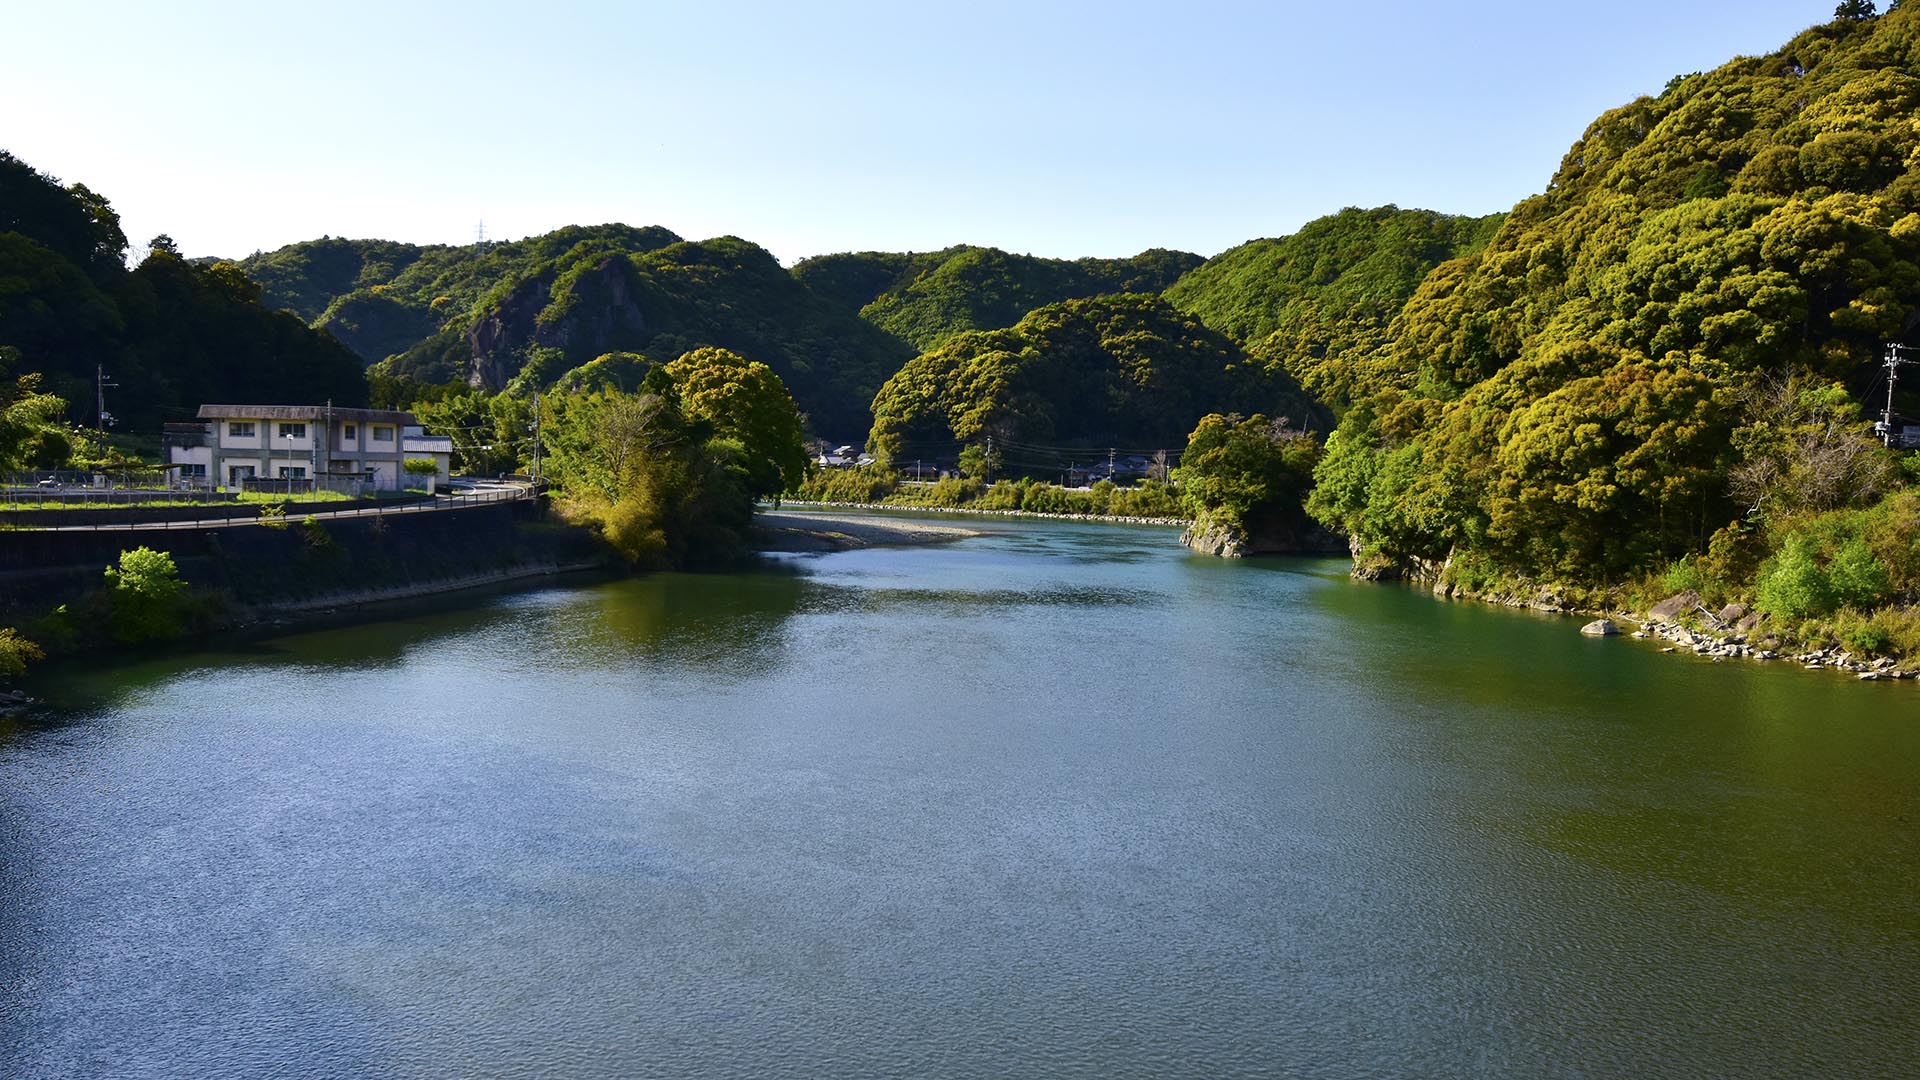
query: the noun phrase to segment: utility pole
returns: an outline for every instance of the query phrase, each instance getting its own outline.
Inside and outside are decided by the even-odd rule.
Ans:
[[[1884,445],[1891,447],[1893,440],[1893,400],[1898,378],[1898,370],[1901,365],[1916,362],[1905,357],[1905,347],[1897,344],[1888,344],[1883,361],[1887,379],[1887,396],[1882,420],[1876,427],[1883,440]]]
[[[97,420],[97,430],[102,433],[112,416],[106,411],[104,401],[104,391],[108,388],[117,388],[120,384],[113,382],[108,382],[104,373],[104,365],[96,365]]]
[[[1110,447],[1109,454],[1109,471],[1107,475],[1107,480],[1112,481],[1115,473],[1115,452],[1114,448]]]

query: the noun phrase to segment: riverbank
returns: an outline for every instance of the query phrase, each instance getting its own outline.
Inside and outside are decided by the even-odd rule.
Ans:
[[[625,572],[594,535],[547,518],[542,500],[524,500],[417,513],[187,529],[163,523],[112,531],[0,530],[0,626],[11,626],[48,659],[129,651],[195,642],[382,618],[425,601],[467,602],[474,595],[542,585],[559,578]],[[102,579],[102,571],[138,547],[166,554],[178,581],[166,610],[152,614],[155,627],[132,627]]]
[[[814,514],[794,514],[782,510],[756,513],[753,540],[755,549],[764,552],[829,552],[877,546],[941,543],[979,535],[979,531],[957,526],[918,522],[880,522],[854,515]]]
[[[1585,593],[1585,604],[1552,586],[1513,582],[1474,587],[1450,579],[1445,564],[1404,579],[1412,586],[1429,590],[1437,600],[1463,600],[1559,615],[1608,620],[1622,625],[1631,639],[1666,642],[1659,652],[1687,653],[1715,663],[1736,658],[1760,663],[1793,662],[1810,671],[1826,670],[1854,676],[1862,681],[1920,680],[1920,665],[1909,658],[1858,656],[1836,642],[1804,642],[1766,629],[1759,615],[1743,604],[1730,604],[1716,612],[1701,605],[1699,594],[1685,591],[1643,607],[1623,602],[1622,590],[1603,591],[1608,603],[1592,603],[1593,593]],[[1357,566],[1354,576],[1360,580],[1382,581],[1376,570]]]
[[[870,503],[782,500],[782,507],[790,506],[931,514],[955,514],[1040,520],[1141,525],[1174,528],[1185,528],[1192,524],[1191,519],[1168,517],[1147,517],[1057,513],[1046,512],[888,503]]]

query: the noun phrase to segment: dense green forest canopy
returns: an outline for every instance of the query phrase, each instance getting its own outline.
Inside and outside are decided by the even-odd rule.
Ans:
[[[1882,481],[1820,485],[1835,494],[1826,506],[1802,505],[1765,489],[1735,500],[1736,478],[1775,488],[1882,453],[1869,437],[1861,406],[1885,404],[1877,363],[1887,342],[1913,343],[1920,279],[1920,9],[1900,8],[1876,18],[1842,18],[1806,31],[1778,51],[1673,80],[1658,97],[1644,97],[1600,116],[1571,148],[1544,193],[1514,206],[1487,245],[1437,266],[1359,367],[1365,374],[1316,474],[1315,511],[1389,561],[1466,559],[1531,576],[1603,582],[1710,551],[1730,589],[1766,576],[1764,557],[1815,515],[1874,504],[1892,471],[1864,470]]]
[[[1139,450],[1181,447],[1199,418],[1222,409],[1290,416],[1299,422],[1317,415],[1316,407],[1286,372],[1271,372],[1250,361],[1237,344],[1153,295],[1126,294],[1067,301],[1042,307],[1005,330],[966,332],[913,359],[888,381],[874,400],[875,420],[867,449],[878,458],[898,460],[904,455],[957,455],[960,444],[984,443],[990,436],[1007,451],[1010,471],[1020,471],[1016,445],[1122,447]]]
[[[827,255],[804,260],[793,268],[794,277],[842,310],[853,312],[923,352],[962,332],[1007,328],[1034,309],[1060,301],[1114,293],[1160,293],[1203,261],[1198,255],[1156,248],[1127,259],[1085,258],[1071,261],[1014,254],[992,248],[958,246],[934,252],[911,254],[872,252]]]
[[[1322,401],[1339,409],[1349,404],[1354,385],[1379,378],[1366,369],[1366,358],[1378,355],[1388,328],[1428,273],[1441,263],[1483,248],[1504,217],[1469,218],[1389,206],[1372,209],[1351,208],[1310,222],[1291,236],[1253,240],[1221,254],[1181,277],[1165,294],[1170,303],[1246,346],[1261,362],[1284,368]]]
[[[310,317],[378,367],[375,380],[399,378],[420,386],[461,382],[493,391],[547,385],[607,354],[629,354],[663,364],[696,347],[711,346],[735,350],[767,363],[787,382],[819,431],[857,431],[867,425],[866,404],[885,377],[911,354],[910,348],[801,286],[766,250],[733,236],[688,243],[663,228],[616,225],[569,228],[515,242],[458,247],[414,248],[377,241],[320,240],[254,256],[244,263],[267,287],[269,298]]]
[[[561,486],[563,512],[582,524],[592,524],[618,552],[637,565],[668,567],[723,564],[747,553],[755,498],[777,494],[800,482],[810,466],[802,441],[800,417],[786,388],[770,368],[723,349],[702,346],[664,364],[652,365],[632,391],[604,385],[544,396],[538,420],[550,448],[549,475]],[[527,430],[516,418],[508,429]]]
[[[7,349],[12,376],[38,375],[33,393],[64,399],[68,420],[93,420],[96,373],[102,369],[117,386],[109,394],[108,407],[120,431],[153,432],[165,421],[190,420],[207,401],[365,403],[367,391],[358,360],[328,335],[311,330],[298,318],[261,305],[258,286],[231,263],[195,264],[182,259],[163,235],[136,269],[125,267],[127,242],[109,202],[81,184],[65,186],[0,150],[0,348]]]

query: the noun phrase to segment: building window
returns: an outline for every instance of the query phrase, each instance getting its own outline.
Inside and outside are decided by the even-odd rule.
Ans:
[[[342,425],[342,438],[346,441],[350,441],[357,438],[357,425],[350,423]]]
[[[390,426],[375,425],[371,429],[371,437],[374,442],[391,442],[394,437],[394,429]]]
[[[230,438],[254,438],[256,434],[255,424],[251,421],[230,421],[227,433]]]
[[[229,466],[228,477],[229,484],[237,485],[248,479],[256,477],[256,467],[251,465]]]
[[[287,438],[301,439],[306,437],[306,425],[302,423],[279,423],[278,428],[280,437]]]
[[[180,465],[182,479],[206,479],[208,467],[204,464],[189,464]]]
[[[306,479],[306,469],[302,466],[279,466],[277,475],[282,479]]]

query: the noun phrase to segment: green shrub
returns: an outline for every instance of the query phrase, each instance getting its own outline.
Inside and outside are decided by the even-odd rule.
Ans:
[[[1176,490],[1167,484],[1148,479],[1131,488],[1120,488],[1113,491],[1108,500],[1108,513],[1115,516],[1169,518],[1182,518],[1187,516],[1185,506]]]
[[[934,483],[903,485],[883,500],[891,504],[927,507],[957,507],[967,504],[982,490],[984,485],[976,479],[957,477],[944,477]]]
[[[1742,593],[1753,584],[1760,567],[1767,554],[1765,533],[1742,521],[1736,521],[1715,532],[1709,541],[1706,554],[1695,561],[1705,587],[1699,591],[1714,594],[1719,600]]]
[[[1857,654],[1876,655],[1886,652],[1892,643],[1893,639],[1890,629],[1884,621],[1862,614],[1858,611],[1849,609],[1841,613],[1835,620],[1832,627],[1833,635],[1850,651]]]
[[[1105,507],[1092,492],[1071,490],[1048,484],[1031,484],[1023,493],[1021,510],[1028,512],[1074,515],[1092,515],[1104,512]]]
[[[56,652],[70,652],[81,638],[74,617],[67,604],[60,604],[46,615],[34,621],[30,628],[34,638]]]
[[[1873,621],[1883,628],[1889,644],[1887,650],[1891,654],[1911,660],[1920,660],[1920,607],[1882,608],[1872,614]]]
[[[301,527],[301,534],[304,541],[312,548],[323,548],[332,545],[332,538],[324,523],[311,514],[304,518]]]
[[[1763,565],[1756,597],[1757,607],[1768,615],[1789,620],[1800,620],[1833,610],[1833,592],[1827,575],[1816,559],[1812,542],[1798,532],[1790,535],[1782,549]]]
[[[179,636],[184,587],[171,554],[142,546],[121,553],[118,566],[106,568],[111,626],[115,638],[127,644],[166,640]]]
[[[1688,591],[1705,592],[1707,583],[1698,563],[1691,554],[1670,564],[1661,579],[1661,584],[1667,595],[1672,595]]]
[[[1827,575],[1834,603],[1868,610],[1886,598],[1890,585],[1887,571],[1862,538],[1856,537],[1844,542],[1827,566]]]
[[[1017,510],[1021,507],[1026,487],[1031,485],[1027,479],[1023,478],[1018,481],[1000,480],[976,497],[974,504],[977,508],[992,510]]]
[[[896,490],[897,480],[891,471],[874,466],[821,469],[803,480],[790,491],[790,497],[800,500],[830,502],[878,503]]]
[[[12,627],[0,628],[0,677],[17,677],[25,674],[29,664],[43,660],[46,654],[36,643],[22,636]]]

